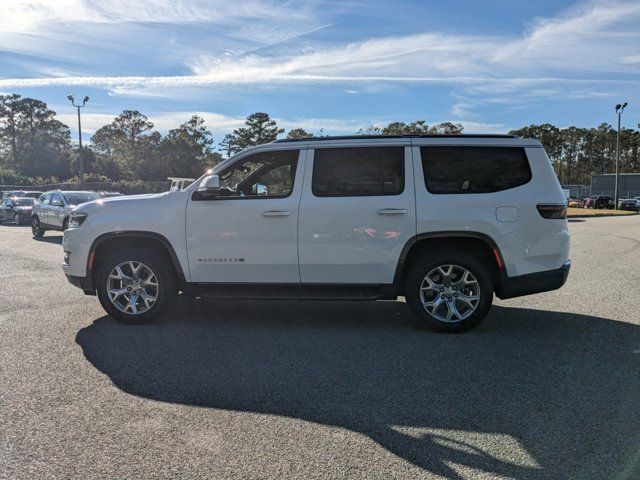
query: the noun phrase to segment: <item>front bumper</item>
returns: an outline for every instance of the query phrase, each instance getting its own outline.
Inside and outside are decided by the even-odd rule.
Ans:
[[[567,259],[559,269],[540,272],[513,277],[504,276],[496,287],[496,294],[500,299],[505,299],[549,291],[555,290],[561,288],[565,283],[567,279],[571,265],[571,261]]]
[[[81,228],[70,228],[64,231],[62,246],[65,257],[62,268],[66,276],[85,277],[90,275],[88,267],[88,260],[90,251],[91,243],[95,236],[93,231],[90,226],[83,224]]]
[[[87,295],[95,295],[95,289],[93,285],[92,277],[81,277],[69,275],[66,275],[68,281],[73,285],[81,289]]]

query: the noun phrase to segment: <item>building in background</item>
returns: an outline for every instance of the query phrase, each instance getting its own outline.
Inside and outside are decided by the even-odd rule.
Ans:
[[[619,176],[619,181],[618,198],[632,198],[640,195],[640,173],[621,173]],[[615,174],[604,174],[600,175],[593,175],[591,182],[591,195],[608,195],[613,196],[615,187]]]
[[[590,187],[587,185],[562,185],[562,190],[569,190],[570,194],[570,198],[584,198],[590,196]]]

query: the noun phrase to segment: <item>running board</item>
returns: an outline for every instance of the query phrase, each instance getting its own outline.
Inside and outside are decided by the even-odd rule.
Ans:
[[[221,299],[272,300],[310,300],[355,301],[359,300],[370,301],[382,299],[395,299],[397,295],[393,285],[357,285],[311,284],[265,284],[193,283],[187,283],[182,290],[189,295]]]

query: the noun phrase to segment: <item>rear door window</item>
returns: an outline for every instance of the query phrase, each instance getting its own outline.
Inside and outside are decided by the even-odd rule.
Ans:
[[[429,146],[420,148],[426,187],[430,193],[443,194],[490,193],[514,188],[528,183],[531,179],[531,170],[524,149],[516,147],[467,147]]]
[[[352,148],[323,148],[315,150],[313,164],[312,191],[315,196],[320,197],[365,196],[376,196],[399,195],[404,191],[404,147],[356,147]]]

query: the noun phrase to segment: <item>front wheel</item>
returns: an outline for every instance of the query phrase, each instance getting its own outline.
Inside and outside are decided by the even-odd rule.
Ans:
[[[110,316],[124,323],[138,324],[143,323],[159,315],[173,299],[177,292],[173,272],[161,256],[152,256],[145,252],[134,250],[126,250],[119,252],[115,252],[102,261],[97,271],[96,280],[97,293],[100,303]]]
[[[21,216],[20,218],[19,214],[15,214],[14,217],[14,224],[18,226],[21,225]]]
[[[42,227],[38,217],[32,217],[31,227],[32,231],[33,237],[38,238],[40,238],[44,235],[45,231]]]
[[[493,296],[493,287],[489,273],[484,263],[474,256],[454,250],[437,252],[419,257],[407,277],[405,289],[407,302],[415,315],[428,326],[434,330],[442,332],[457,333],[468,330],[478,325],[486,316],[492,304]]]

